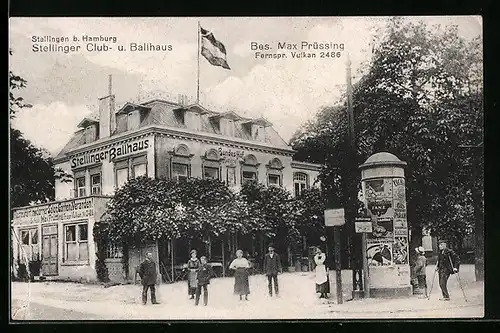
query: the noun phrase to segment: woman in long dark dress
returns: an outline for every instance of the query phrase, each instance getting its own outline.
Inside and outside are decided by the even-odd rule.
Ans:
[[[250,293],[249,286],[249,278],[248,280],[250,264],[247,259],[243,258],[243,251],[239,249],[236,253],[237,258],[232,261],[229,268],[235,270],[235,274],[234,293],[235,294],[239,295],[241,301],[244,294],[246,300],[248,300],[248,294]]]
[[[330,290],[327,267],[324,264],[326,259],[326,255],[318,248],[315,255],[314,259],[316,266],[315,271],[316,277],[315,275],[316,287],[316,293],[320,293],[320,298],[328,298],[328,294]]]
[[[197,253],[195,249],[190,252],[191,257],[187,264],[188,274],[188,294],[190,295],[190,299],[194,299],[195,297],[197,286],[197,271],[200,265],[200,262],[197,257]]]

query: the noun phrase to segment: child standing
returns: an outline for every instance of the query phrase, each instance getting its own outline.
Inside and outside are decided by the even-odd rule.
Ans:
[[[415,249],[416,251],[418,256],[416,260],[415,269],[415,273],[417,277],[418,281],[418,285],[419,289],[423,290],[423,294],[422,296],[423,298],[427,298],[427,293],[426,272],[426,261],[425,252],[424,248],[421,246]]]
[[[199,304],[201,294],[201,290],[203,287],[204,305],[207,306],[208,302],[208,285],[210,282],[210,278],[214,276],[213,268],[207,263],[207,259],[204,255],[200,259],[201,264],[197,271],[197,285],[195,301],[195,305]]]

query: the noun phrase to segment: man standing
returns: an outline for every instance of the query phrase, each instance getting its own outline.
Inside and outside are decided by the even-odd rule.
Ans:
[[[152,304],[160,304],[156,300],[155,290],[155,286],[157,277],[157,272],[156,265],[152,259],[153,256],[151,252],[146,253],[146,261],[142,262],[139,269],[139,273],[143,287],[142,296],[142,303],[145,305],[147,302],[147,292],[150,288],[151,296],[151,300]]]
[[[438,261],[436,269],[439,275],[439,283],[442,293],[443,298],[439,300],[449,301],[450,299],[447,287],[447,282],[450,274],[458,273],[459,265],[459,259],[455,252],[447,247],[446,241],[439,241],[439,251]]]
[[[264,262],[264,271],[268,279],[268,286],[269,294],[272,298],[273,293],[272,292],[272,286],[274,281],[275,296],[279,296],[279,290],[278,281],[277,277],[278,273],[282,272],[282,268],[280,258],[278,254],[274,252],[274,246],[269,244],[268,250],[269,252],[265,255]]]

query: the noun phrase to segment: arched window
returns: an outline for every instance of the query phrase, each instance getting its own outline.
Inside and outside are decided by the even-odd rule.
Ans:
[[[267,184],[271,186],[281,186],[282,184],[282,171],[284,167],[283,166],[282,162],[278,158],[274,158],[266,165],[267,171]]]
[[[303,190],[309,187],[308,176],[306,173],[300,172],[295,172],[293,177],[295,194],[296,197],[300,196]]]
[[[203,160],[203,179],[220,179],[220,169],[221,169],[219,153],[214,149],[209,149],[202,158]]]
[[[249,181],[257,181],[258,179],[258,168],[259,164],[256,157],[252,154],[249,154],[244,157],[241,168],[241,183],[243,184]]]
[[[191,169],[191,158],[193,155],[191,154],[188,146],[184,144],[180,144],[174,149],[173,154],[171,161],[171,175],[172,179],[181,181],[186,179],[190,177]]]

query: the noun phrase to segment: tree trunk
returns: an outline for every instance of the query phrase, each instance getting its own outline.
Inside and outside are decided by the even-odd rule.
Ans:
[[[414,262],[416,255],[416,253],[414,249],[422,245],[423,230],[422,226],[418,225],[412,225],[411,228],[411,234],[409,250],[409,260],[410,262]]]
[[[476,189],[474,189],[473,198],[473,207],[475,223],[475,273],[476,281],[484,281],[484,227],[483,214],[481,193]]]

